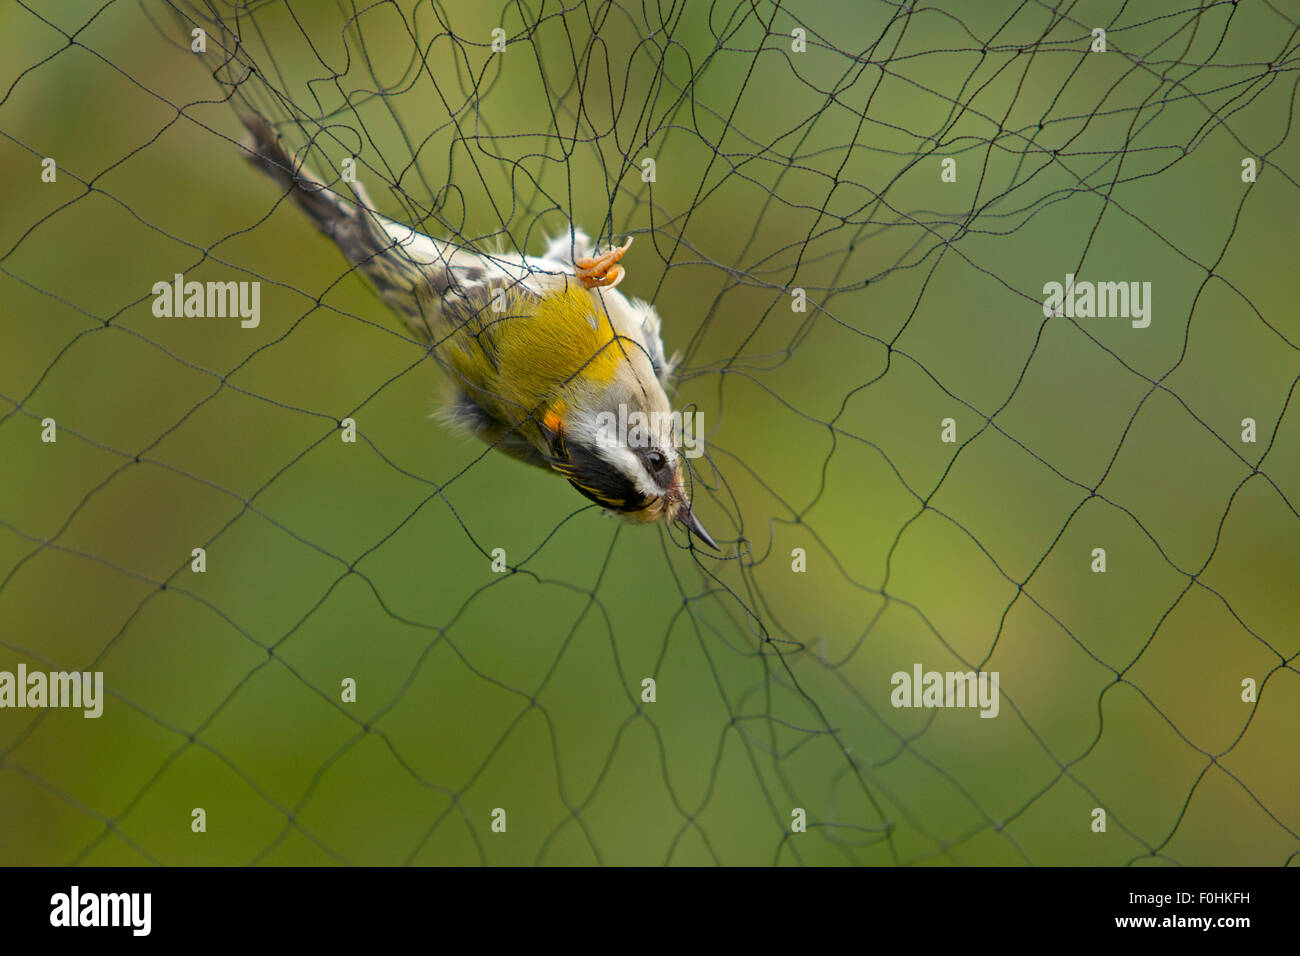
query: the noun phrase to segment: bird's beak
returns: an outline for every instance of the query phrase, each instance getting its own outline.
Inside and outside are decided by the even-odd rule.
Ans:
[[[688,505],[683,505],[677,516],[676,520],[682,524],[706,545],[712,549],[721,552],[720,548],[705,529]]]

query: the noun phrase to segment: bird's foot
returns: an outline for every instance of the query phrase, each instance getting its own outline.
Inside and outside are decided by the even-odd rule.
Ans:
[[[618,263],[632,243],[633,237],[629,237],[623,245],[609,250],[601,255],[576,259],[574,263],[578,279],[589,289],[598,287],[613,288],[621,282],[625,274],[625,268]]]

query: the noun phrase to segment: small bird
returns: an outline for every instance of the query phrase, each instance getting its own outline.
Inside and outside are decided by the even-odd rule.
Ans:
[[[361,183],[348,182],[356,202],[343,199],[300,163],[264,116],[241,114],[248,135],[243,145],[249,160],[274,180],[417,334],[447,372],[454,392],[443,417],[449,422],[519,460],[555,472],[604,509],[632,522],[677,521],[712,549],[720,550],[691,509],[685,464],[677,446],[672,409],[665,391],[675,363],[665,357],[659,316],[651,304],[615,291],[626,272],[620,263],[632,240],[594,255],[588,235],[576,228],[550,242],[541,258],[512,253],[490,254],[432,238],[379,215]]]

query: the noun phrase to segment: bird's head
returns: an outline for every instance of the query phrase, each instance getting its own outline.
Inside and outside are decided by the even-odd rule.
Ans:
[[[617,383],[592,402],[580,404],[559,400],[542,414],[541,430],[549,446],[549,464],[584,496],[621,517],[634,522],[676,521],[715,551],[720,549],[692,511],[689,486],[690,477],[679,445],[683,424],[682,416],[674,413],[660,388],[618,388]]]

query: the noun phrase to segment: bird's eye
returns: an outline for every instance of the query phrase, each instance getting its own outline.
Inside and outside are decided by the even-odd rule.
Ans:
[[[656,450],[651,450],[645,453],[645,461],[649,469],[653,472],[657,473],[663,470],[667,463],[664,455],[660,452]]]

